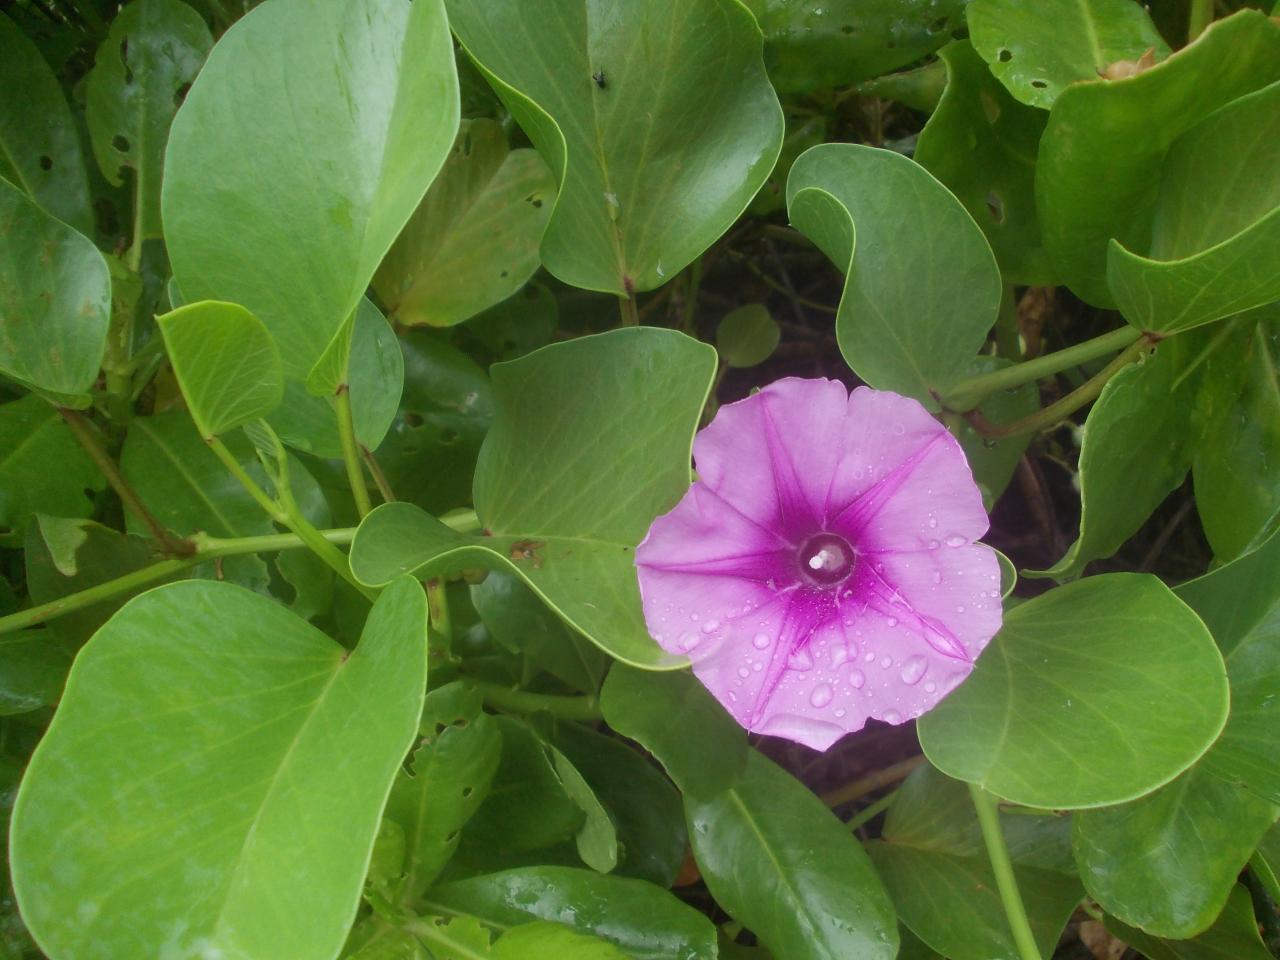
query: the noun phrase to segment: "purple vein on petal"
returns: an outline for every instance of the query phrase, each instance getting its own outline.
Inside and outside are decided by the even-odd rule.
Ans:
[[[855,537],[869,523],[903,486],[917,467],[925,458],[939,440],[948,435],[944,432],[939,432],[917,451],[856,498],[838,513],[832,521],[832,527],[847,530],[850,536]]]
[[[788,667],[788,661],[811,637],[822,621],[821,613],[815,613],[815,605],[804,603],[803,591],[790,596],[764,678],[748,716],[748,729],[752,728],[761,721],[764,711]]]
[[[721,493],[704,481],[699,481],[698,486],[709,493],[740,518],[763,533],[773,538],[785,547],[792,548],[797,546],[778,531],[762,523],[748,515],[727,499]]]
[[[870,604],[886,617],[912,620],[928,644],[939,653],[952,659],[972,663],[972,659],[963,645],[949,628],[934,619],[918,612],[895,586],[890,584],[873,565],[868,565]]]
[[[758,395],[765,436],[780,515],[779,521],[786,530],[808,527],[813,529],[817,519],[800,483],[795,467],[779,434],[764,393]]]
[[[786,570],[786,558],[789,552],[782,550],[773,550],[686,562],[669,562],[637,561],[637,565],[659,571],[703,575],[719,575],[760,582],[778,581],[782,572]]]

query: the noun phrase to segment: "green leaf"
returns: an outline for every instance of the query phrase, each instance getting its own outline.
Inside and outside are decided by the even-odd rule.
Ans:
[[[9,96],[0,100],[0,177],[17,186],[49,214],[82,233],[92,234],[93,222],[85,164],[78,132],[58,81],[37,47],[8,16],[0,16],[0,90],[21,91],[21,96]]]
[[[599,873],[608,873],[616,867],[618,859],[618,848],[616,830],[607,810],[603,806],[592,788],[569,758],[554,746],[545,744],[554,769],[567,795],[583,813],[583,821],[575,836],[578,853],[584,863]]]
[[[360,646],[349,652],[274,603],[226,584],[192,581],[155,589],[125,606],[77,657],[61,707],[30,765],[14,808],[11,850],[15,887],[23,915],[46,953],[86,960],[152,955],[162,943],[176,955],[275,956],[322,960],[336,956],[354,916],[379,817],[397,769],[416,731],[425,678],[426,603],[420,586],[406,578],[385,590],[370,615]],[[93,804],[82,802],[85,783],[93,784]]]
[[[58,703],[74,652],[73,647],[48,630],[26,630],[0,636],[0,717],[24,713]]]
[[[480,454],[474,489],[475,506],[488,536],[459,535],[410,504],[394,503],[378,507],[364,519],[352,547],[352,570],[361,581],[376,586],[410,570],[427,577],[477,566],[509,571],[524,579],[566,621],[615,658],[649,668],[671,668],[684,662],[664,653],[651,638],[644,623],[632,554],[655,517],[671,508],[688,487],[691,442],[714,369],[714,350],[673,331],[639,327],[558,343],[492,369],[496,416]]]
[[[750,751],[744,772],[732,787],[705,800],[685,795],[686,815],[695,858],[713,897],[733,918],[751,930],[770,951],[789,960],[845,960],[852,957],[891,960],[898,950],[897,926],[892,905],[868,857],[856,839],[808,789],[759,753]]]
[[[846,361],[869,386],[905,393],[936,409],[936,397],[961,378],[984,342],[999,307],[1002,281],[990,248],[971,216],[950,192],[921,167],[895,152],[850,144],[826,144],[807,151],[794,165],[787,184],[788,210],[793,223],[810,238],[847,274],[836,323],[837,339]]]
[[[1024,571],[1025,576],[1064,579],[1079,576],[1090,561],[1111,556],[1135,533],[1165,498],[1183,482],[1190,464],[1190,443],[1193,408],[1198,378],[1193,375],[1200,355],[1214,346],[1202,338],[1178,338],[1160,344],[1152,355],[1120,371],[1108,381],[1086,420],[1079,460],[1081,515],[1079,536],[1059,562],[1044,571]]]
[[[1045,244],[1057,273],[1078,296],[1098,306],[1113,306],[1106,280],[1107,243],[1114,238],[1128,250],[1147,252],[1165,156],[1178,137],[1225,104],[1280,79],[1280,26],[1254,10],[1243,10],[1210,26],[1194,43],[1150,69],[1125,79],[1075,84],[1063,91],[1054,104],[1040,148],[1036,179],[1037,203]]]
[[[990,71],[1020,102],[1048,109],[1067,86],[1084,81],[1096,83],[1107,68],[1119,61],[1136,61],[1151,49],[1162,60],[1170,51],[1144,8],[1131,0],[1048,0],[1030,8],[1013,0],[972,0],[965,13],[974,47],[990,66]]]
[[[777,347],[780,337],[780,329],[766,307],[759,303],[751,303],[735,308],[723,317],[716,329],[716,345],[725,363],[732,367],[745,368],[752,367],[764,362]]]
[[[467,325],[466,331],[478,340],[494,359],[501,360],[515,359],[549,343],[554,339],[558,325],[558,306],[556,298],[547,287],[535,282],[525,287],[523,291],[472,319]]]
[[[644,757],[617,739],[573,723],[563,723],[556,726],[554,743],[583,775],[615,824],[620,858],[615,873],[649,881],[664,887],[672,886],[683,864],[687,842],[679,794],[669,781]]]
[[[1250,862],[1250,868],[1262,884],[1273,901],[1280,901],[1280,823],[1277,823],[1265,834]]]
[[[1280,812],[1270,802],[1254,797],[1241,788],[1218,779],[1206,768],[1217,746],[1201,762],[1168,785],[1127,805],[1082,812],[1075,817],[1074,846],[1081,877],[1090,895],[1109,913],[1156,936],[1185,940],[1207,930],[1215,921],[1256,845]]]
[[[926,766],[913,773],[901,787],[885,821],[882,840],[872,843],[868,849],[897,909],[900,920],[929,947],[954,960],[1018,960],[1020,955],[1014,943],[967,787]],[[1006,816],[1000,820],[1013,863],[1016,882],[1041,955],[1049,957],[1083,893],[1070,861],[1070,822],[1056,817]]]
[[[179,308],[156,319],[171,363],[191,416],[203,437],[216,437],[254,420],[267,417],[279,404],[283,395],[283,375],[279,351],[263,323],[238,304],[203,301]]]
[[[279,345],[287,382],[297,391],[346,318],[356,309],[372,276],[444,161],[457,129],[458,99],[453,53],[441,0],[271,0],[254,9],[218,42],[173,123],[166,161],[162,203],[166,240],[179,286],[187,300],[216,299],[242,304],[263,322]],[[286,440],[324,456],[311,433],[278,419],[275,425]],[[373,448],[382,437],[366,430],[361,441]],[[293,392],[289,392],[283,413],[292,413]]]
[[[502,930],[535,920],[569,922],[577,932],[594,934],[615,944],[636,960],[699,960],[715,956],[715,930],[705,917],[667,891],[643,881],[612,876],[574,868],[547,866],[509,870],[438,886],[429,892],[423,906],[433,913],[476,917],[487,926]]]
[[[559,179],[559,191],[540,250],[546,269],[568,284],[623,296],[661,286],[712,244],[743,212],[775,163],[783,137],[783,114],[764,70],[761,35],[747,10],[734,0],[691,0],[675,5],[659,0],[643,0],[601,13],[585,0],[561,3],[552,9],[515,0],[449,0],[450,21],[455,33]]]
[[[86,93],[86,119],[94,152],[104,177],[115,186],[123,184],[122,170],[127,167],[134,171],[135,243],[162,236],[160,201],[165,149],[173,117],[213,46],[213,38],[201,15],[180,0],[139,0],[122,8],[111,22],[110,32],[96,52],[94,67],[88,74]]]
[[[749,752],[745,732],[690,672],[655,673],[614,664],[601,691],[601,706],[606,722],[615,731],[634,740],[654,754],[684,794],[705,797],[717,795],[730,787],[743,772]]]
[[[1280,164],[1280,85],[1279,81],[1231,102],[1183,134],[1172,145],[1166,157],[1160,192],[1157,198],[1149,258],[1112,239],[1108,249],[1107,279],[1112,295],[1127,320],[1138,329],[1174,333],[1280,299],[1280,186],[1271,174]]]
[[[994,77],[968,41],[957,41],[943,48],[939,55],[947,70],[946,90],[917,141],[914,159],[949,189],[969,212],[990,243],[1006,283],[1043,285],[1054,282],[1053,272],[1041,240],[1034,195],[1036,156],[1047,115],[1015,100]]]
[[[950,40],[952,32],[963,27],[963,0],[833,0],[820,6],[786,0],[744,0],[745,5],[754,13],[765,35],[765,58],[773,84],[785,92],[808,93],[820,88],[839,86],[875,77],[920,59]]]
[[[46,213],[19,190],[0,179],[0,235],[6,239],[0,250],[0,372],[65,404],[79,407],[88,406],[87,394],[97,378],[105,347],[110,316],[111,284],[107,262],[88,238]]]
[[[985,508],[990,511],[1011,480],[1033,436],[1029,433],[994,440],[979,433],[968,419],[961,419],[958,425],[951,427],[961,445],[982,495]],[[1039,387],[1030,382],[1014,389],[998,391],[985,398],[977,409],[985,421],[997,425],[1010,423],[1036,412],[1040,407]],[[1010,366],[1013,362],[999,357],[980,356],[973,359],[966,375],[977,376]]]
[[[404,827],[408,857],[400,888],[400,901],[410,905],[430,886],[458,847],[459,833],[486,798],[502,752],[502,736],[495,720],[482,712],[479,703],[441,728],[423,730],[425,740],[413,756],[412,772],[399,771],[387,805],[386,816]]]
[[[464,120],[443,168],[374,276],[372,285],[395,321],[410,325],[453,326],[516,294],[540,266],[538,247],[555,199],[555,180],[543,159],[532,149],[509,150],[503,125],[490,119]]]
[[[1209,629],[1224,655],[1229,657],[1256,630],[1265,623],[1280,603],[1280,531],[1268,537],[1262,544],[1232,561],[1177,587],[1174,592],[1197,613]]]
[[[38,513],[64,517],[88,517],[93,510],[92,495],[106,487],[106,480],[57,412],[41,398],[30,396],[0,405],[0,545],[13,547],[21,545],[24,532],[31,518]]]
[[[1113,935],[1134,947],[1150,960],[1273,960],[1272,954],[1261,941],[1248,890],[1237,884],[1231,891],[1228,901],[1217,921],[1208,931],[1191,940],[1162,940],[1144,933],[1110,917],[1105,918],[1106,927]]]
[[[1196,399],[1195,444],[1190,465],[1196,493],[1196,513],[1217,559],[1226,561],[1245,551],[1280,508],[1280,486],[1272,466],[1280,452],[1280,394],[1277,390],[1276,362],[1280,352],[1280,303],[1236,316],[1223,325],[1233,328],[1213,331],[1221,337],[1220,346],[1207,359]]]
[[[975,783],[1012,802],[1053,809],[1087,808],[1127,802],[1164,785],[1200,758],[1217,737],[1226,722],[1228,703],[1226,673],[1219,653],[1201,620],[1154,577],[1137,574],[1109,574],[1076,581],[1008,610],[1002,630],[983,653],[968,680],[918,723],[922,747],[933,764],[952,777]]]
[[[585,936],[556,922],[539,922],[521,925],[510,930],[493,943],[492,957],[496,960],[629,960],[628,955],[606,941],[598,938]]]

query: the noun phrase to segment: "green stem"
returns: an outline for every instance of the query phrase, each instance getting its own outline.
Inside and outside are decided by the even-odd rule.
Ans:
[[[619,298],[619,306],[622,326],[627,327],[634,326],[638,326],[639,322],[638,312],[636,302],[633,296]]]
[[[490,954],[487,948],[482,954],[464,943],[451,937],[446,926],[438,926],[429,920],[414,920],[404,924],[403,929],[428,946],[441,950],[441,955],[458,960],[488,960]]]
[[[565,720],[594,721],[602,719],[597,697],[591,696],[564,696],[534,693],[494,683],[471,680],[471,684],[481,693],[486,703],[497,709],[523,713],[546,712]]]
[[[1078,388],[1057,401],[1028,416],[1007,424],[995,425],[986,420],[975,410],[970,413],[968,419],[977,432],[989,439],[1000,439],[1039,431],[1055,425],[1077,410],[1098,397],[1109,380],[1124,368],[1139,359],[1141,355],[1153,345],[1154,341],[1147,336],[1142,336],[1113,360],[1096,375]]]
[[[1214,0],[1191,0],[1188,24],[1187,42],[1190,43],[1197,39],[1213,20],[1214,14]]]
[[[860,778],[850,783],[821,795],[823,802],[830,807],[836,807],[860,798],[904,779],[917,768],[925,763],[924,755],[916,755]]]
[[[1018,887],[1000,823],[995,798],[979,786],[969,783],[969,788],[1001,899],[1014,941],[1022,960],[1042,960],[1034,938]]]
[[[276,534],[256,537],[217,539],[200,534],[193,538],[195,551],[192,555],[165,560],[87,589],[0,618],[0,635],[46,622],[124,593],[132,592],[170,577],[196,565],[230,555],[288,550],[308,546],[297,534]],[[321,535],[330,543],[350,543],[355,533],[355,528],[324,530]]]
[[[995,328],[997,347],[1000,355],[1014,361],[1021,361],[1022,349],[1018,315],[1016,289],[1011,283],[1004,286]]]
[[[365,479],[358,446],[355,435],[352,408],[348,384],[343,383],[339,386],[335,396],[339,434],[348,481],[353,494],[358,515],[362,519],[371,511],[372,505]]]
[[[861,810],[846,823],[847,828],[852,832],[860,828],[889,807],[897,797],[898,791],[894,790]]]
[[[385,473],[378,462],[374,453],[361,443],[360,448],[361,455],[379,493],[384,502],[388,503],[397,499],[389,483]]]
[[[100,442],[94,427],[82,414],[75,410],[59,407],[58,412],[71,430],[76,439],[98,467],[127,510],[135,515],[148,529],[154,538],[167,552],[177,556],[189,555],[193,550],[190,543],[171,534],[149,511],[120,472],[115,463]]]
[[[267,494],[247,472],[232,453],[226,447],[218,437],[205,437],[205,442],[211,450],[273,521],[282,525],[288,525],[289,517],[277,502]]]
[[[1137,341],[1143,335],[1135,328],[1127,326],[1076,345],[960,382],[943,397],[943,404],[947,409],[962,411],[973,409],[986,397],[1001,390],[1011,389],[1081,365],[1090,361],[1125,348]]]

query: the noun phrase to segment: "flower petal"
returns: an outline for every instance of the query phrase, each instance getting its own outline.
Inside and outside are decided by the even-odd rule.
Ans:
[[[699,478],[745,515],[794,539],[814,531],[823,521],[831,484],[840,455],[848,399],[846,388],[837,381],[787,378],[769,385],[753,396],[721,408],[713,422],[698,434],[693,447]]]

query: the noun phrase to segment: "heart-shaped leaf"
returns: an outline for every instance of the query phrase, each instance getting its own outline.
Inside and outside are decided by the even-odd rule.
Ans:
[[[247,310],[237,304],[203,301],[179,308],[157,319],[167,352],[194,423],[205,438],[215,437],[253,420],[264,418],[280,403],[283,393],[283,372],[278,348],[263,324]]]
[[[1084,81],[1095,81],[1119,61],[1138,61],[1147,52],[1162,60],[1170,51],[1145,9],[1131,0],[1044,0],[1032,8],[1013,0],[972,0],[965,11],[973,46],[989,65],[991,73],[1021,102],[1048,109],[1067,85]]]
[[[1010,801],[1051,809],[1100,807],[1134,799],[1170,781],[1203,755],[1226,724],[1228,697],[1225,666],[1203,622],[1154,577],[1134,573],[1094,576],[1059,588],[1007,611],[1002,630],[983,653],[968,680],[918,723],[922,746],[933,764],[952,777],[975,783]]]
[[[1075,84],[1063,91],[1055,102],[1040,147],[1036,178],[1037,204],[1046,248],[1057,272],[1078,296],[1101,307],[1114,305],[1106,282],[1107,248],[1113,237],[1129,250],[1147,253],[1161,177],[1157,175],[1171,146],[1180,135],[1229,102],[1280,79],[1280,26],[1256,10],[1243,10],[1210,26],[1194,43],[1146,71],[1122,79]]]
[[[1001,279],[991,248],[971,216],[952,194],[920,166],[898,153],[859,145],[827,144],[809,149],[794,164],[787,183],[788,210],[793,223],[808,236],[847,274],[836,323],[838,343],[847,362],[868,385],[906,394],[937,410],[937,397],[965,374],[995,319],[1001,296]]]
[[[0,98],[0,177],[20,188],[43,209],[81,233],[92,234],[93,222],[85,164],[78,132],[58,81],[37,47],[7,15],[0,18],[0,90],[21,91],[21,95]]]
[[[0,372],[68,406],[88,406],[87,394],[97,378],[105,348],[110,317],[111,283],[107,262],[89,239],[44,211],[17,188],[0,179],[0,235],[6,239],[0,250]]]
[[[744,210],[774,165],[783,139],[783,115],[762,63],[762,37],[749,12],[735,0],[639,0],[604,11],[587,0],[571,0],[549,6],[516,0],[448,0],[451,23],[460,40],[559,178],[559,191],[541,247],[542,262],[558,278],[576,286],[624,295],[661,286],[713,243]]]
[[[554,177],[538,153],[530,149],[509,150],[504,128],[494,120],[465,120],[443,168],[373,278],[374,288],[394,320],[409,325],[449,326],[465,321],[518,292],[540,266],[538,247],[555,199]]]
[[[108,181],[117,186],[122,184],[121,170],[132,168],[134,180],[135,229],[133,242],[162,235],[160,202],[164,155],[171,122],[190,84],[194,81],[214,41],[201,15],[180,0],[140,0],[123,8],[112,21],[110,32],[99,48],[87,84],[86,118],[97,163]]]
[[[1107,280],[1118,307],[1132,325],[1144,330],[1174,333],[1280,299],[1280,179],[1272,174],[1280,165],[1280,85],[1280,80],[1230,103],[1182,135],[1170,147],[1155,208],[1150,256],[1141,256],[1113,239],[1108,249]]]
[[[131,601],[96,634],[77,659],[60,709],[32,760],[14,808],[11,849],[14,883],[23,916],[40,945],[52,956],[97,960],[172,951],[175,956],[290,957],[299,960],[328,960],[338,953],[354,916],[380,815],[400,763],[416,733],[426,673],[426,603],[421,586],[405,578],[384,591],[370,615],[359,647],[349,652],[275,603],[224,583],[192,581],[161,587]],[[84,784],[91,782],[93,803],[85,803]]]
[[[216,299],[242,304],[263,322],[279,344],[290,399],[280,411],[294,411],[293,395],[306,396],[301,384],[359,303],[377,266],[417,206],[452,145],[458,121],[458,94],[453,52],[441,0],[268,0],[237,22],[217,44],[174,121],[166,158],[162,203],[165,232],[176,280],[187,300]],[[320,454],[314,433],[277,419],[282,437]],[[381,435],[361,440],[375,447]]]
[[[869,859],[857,840],[809,790],[758,752],[750,751],[744,772],[731,788],[705,799],[685,796],[685,808],[694,855],[715,901],[757,936],[774,955],[794,960],[890,960],[897,955],[898,943],[894,909]]]
[[[377,508],[364,519],[352,547],[351,566],[359,580],[375,586],[410,570],[428,575],[475,566],[505,569],[521,577],[570,624],[615,658],[643,667],[670,668],[683,662],[665,654],[649,636],[643,617],[632,555],[654,517],[672,507],[688,486],[690,446],[715,365],[714,349],[673,331],[639,327],[556,344],[492,368],[496,416],[479,457],[474,490],[476,509],[488,535],[459,535],[410,503],[391,503]]]

